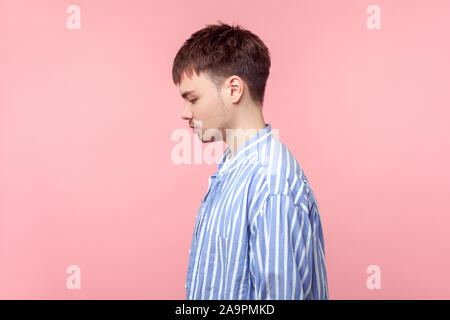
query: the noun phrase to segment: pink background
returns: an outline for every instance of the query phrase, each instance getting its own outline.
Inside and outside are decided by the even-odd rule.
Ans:
[[[217,170],[216,164],[172,164],[170,151],[178,143],[170,140],[173,130],[189,127],[180,117],[184,104],[171,78],[172,61],[179,47],[194,31],[219,20],[239,24],[259,35],[271,51],[272,63],[264,106],[265,122],[272,124],[305,171],[318,200],[324,232],[330,299],[450,299],[450,221],[449,214],[450,168],[450,1],[429,1],[312,1],[211,1],[4,1],[0,1],[0,205],[0,299],[184,299],[188,253],[197,211],[208,184],[208,177]],[[68,5],[75,4],[81,7],[81,30],[68,30],[66,25]],[[73,264],[81,267],[81,290],[66,288],[66,268]],[[381,30],[368,30],[366,8],[373,3],[381,8]],[[381,269],[381,289],[368,290],[366,268],[375,264]]]

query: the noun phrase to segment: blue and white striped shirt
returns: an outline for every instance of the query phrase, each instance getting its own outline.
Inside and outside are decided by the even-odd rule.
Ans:
[[[311,188],[303,171],[287,147],[272,135],[270,123],[264,129],[260,130],[240,147],[229,161],[230,148],[227,148],[218,165],[218,171],[209,178],[208,190],[201,203],[192,240],[187,274],[186,291],[186,299],[247,299],[329,299],[325,260],[324,240],[318,206]]]

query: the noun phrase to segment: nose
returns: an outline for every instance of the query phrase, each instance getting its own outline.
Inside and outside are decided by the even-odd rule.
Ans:
[[[184,120],[189,120],[193,118],[193,116],[191,108],[187,102],[184,107],[183,111],[181,115],[181,118]]]

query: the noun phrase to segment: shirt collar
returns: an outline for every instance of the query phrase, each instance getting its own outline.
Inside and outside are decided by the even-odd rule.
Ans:
[[[231,151],[229,147],[226,148],[223,155],[218,164],[218,170],[215,175],[222,175],[226,172],[233,169],[239,164],[256,154],[260,145],[264,143],[271,134],[271,124],[266,124],[266,127],[264,129],[260,129],[257,133],[248,139],[236,152],[231,160],[227,159],[231,153]]]

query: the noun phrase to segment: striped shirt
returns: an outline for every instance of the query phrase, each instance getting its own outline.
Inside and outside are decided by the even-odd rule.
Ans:
[[[325,261],[324,240],[318,206],[311,188],[303,171],[287,147],[272,135],[270,123],[260,130],[243,144],[229,161],[230,149],[227,148],[218,164],[218,171],[209,178],[208,190],[202,201],[197,215],[190,252],[187,275],[186,290],[186,299],[219,299],[223,300],[236,299],[256,300],[267,299],[329,299]]]

